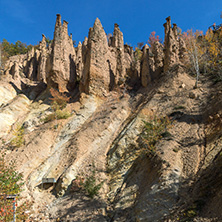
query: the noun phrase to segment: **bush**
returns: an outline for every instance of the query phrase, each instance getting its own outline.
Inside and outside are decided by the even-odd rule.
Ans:
[[[156,149],[155,146],[158,141],[162,138],[168,136],[172,135],[167,131],[171,124],[171,122],[169,118],[167,116],[162,118],[159,118],[155,116],[148,121],[144,121],[144,128],[142,134],[142,140],[146,150],[148,151],[148,153],[154,154]]]
[[[99,194],[99,190],[100,190],[104,182],[105,181],[99,182],[96,178],[96,173],[94,165],[93,164],[93,168],[90,172],[89,175],[79,176],[74,180],[73,179],[72,185],[70,191],[73,192],[77,191],[84,190],[89,197],[92,198],[93,198]]]
[[[50,92],[52,96],[51,101],[52,99],[52,103],[51,104],[54,111],[61,109],[64,109],[66,107],[68,100],[69,102],[70,97],[67,97],[65,94],[61,93],[53,88],[52,89],[51,87]]]
[[[71,113],[65,110],[56,110],[56,111],[50,114],[43,119],[43,122],[45,123],[58,119],[56,120],[62,119],[66,119],[70,117],[71,115]]]
[[[24,128],[22,127],[17,127],[14,133],[13,132],[13,137],[9,144],[10,148],[12,149],[17,148],[23,145],[25,141],[24,138]]]
[[[93,170],[92,172],[91,170],[91,175],[88,176],[85,180],[82,185],[84,189],[90,198],[93,198],[98,195],[99,191],[101,188],[104,182],[105,181],[103,181],[99,183],[97,183],[95,170]]]
[[[15,162],[11,162],[7,164],[6,165],[5,158],[5,154],[3,154],[0,158],[0,221],[12,221],[13,219],[13,201],[6,199],[7,194],[8,195],[16,195],[16,201],[20,201],[22,200],[19,194],[22,190],[23,182],[23,176],[15,170]],[[17,207],[16,212],[16,217],[17,221],[23,221],[27,219],[28,215],[24,213],[29,208],[31,204],[28,202],[26,202]]]
[[[51,103],[51,107],[53,111],[54,112],[50,114],[42,120],[44,121],[42,122],[46,123],[52,121],[56,119],[66,119],[70,117],[71,115],[69,111],[63,110],[66,106],[68,101],[69,101],[70,97],[67,97],[65,94],[61,93],[55,89],[51,88],[50,90],[51,96],[52,94]]]

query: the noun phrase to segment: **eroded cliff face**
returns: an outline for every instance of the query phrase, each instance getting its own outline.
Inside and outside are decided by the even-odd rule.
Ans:
[[[124,45],[123,36],[118,25],[114,25],[113,35],[108,40],[100,20],[96,19],[93,27],[89,31],[88,37],[74,49],[71,36],[67,35],[67,22],[61,23],[61,16],[57,15],[53,42],[47,46],[44,34],[37,50],[33,49],[26,55],[15,56],[10,58],[6,66],[5,75],[0,82],[0,140],[1,150],[6,152],[7,160],[15,160],[18,171],[23,173],[25,182],[23,195],[29,200],[34,201],[31,221],[55,221],[59,218],[74,221],[145,221],[149,222],[186,220],[203,221],[222,220],[220,203],[221,183],[215,176],[221,177],[220,153],[221,149],[222,108],[220,83],[212,87],[210,80],[201,78],[198,88],[194,89],[195,79],[187,74],[182,64],[185,54],[186,47],[176,32],[176,26],[171,27],[169,17],[165,26],[165,45],[155,42],[152,52],[148,45],[143,46],[141,60],[130,46]],[[171,126],[165,136],[157,142],[155,150],[151,152],[142,141],[144,130],[144,121],[149,121],[154,116],[161,117],[168,116],[171,120]],[[55,88],[71,97],[67,107],[72,114],[67,120],[55,120],[44,123],[43,119],[53,112],[50,103],[50,87]],[[73,191],[72,187],[79,177],[88,178],[90,170],[95,170],[97,180],[104,182],[98,196],[91,200],[83,190],[77,189]],[[24,130],[24,143],[19,147],[11,149],[9,145],[15,135],[16,130],[22,126]],[[56,186],[42,187],[42,178],[55,178]],[[190,205],[195,213],[190,216]],[[207,185],[210,182],[213,190]]]
[[[174,23],[173,29],[171,26],[171,21],[169,16],[165,25],[165,35],[164,46],[159,42],[155,42],[153,46],[153,51],[149,50],[147,44],[142,51],[142,58],[138,57],[131,47],[124,45],[123,35],[117,23],[114,27],[113,35],[109,37],[109,43],[106,34],[99,19],[97,18],[92,29],[90,28],[88,36],[83,43],[79,43],[76,49],[73,47],[72,35],[68,36],[68,22],[64,21],[61,24],[61,17],[58,13],[56,21],[53,42],[47,45],[44,34],[38,47],[34,48],[26,55],[22,55],[11,57],[6,65],[5,74],[10,75],[15,79],[19,79],[23,75],[30,80],[39,81],[46,83],[48,87],[58,88],[60,92],[67,92],[77,89],[81,92],[97,95],[102,97],[112,90],[119,86],[124,85],[128,82],[133,86],[138,84],[147,87],[153,80],[158,78],[162,73],[174,65],[180,63],[183,59],[185,54],[186,48],[182,39],[178,38],[177,33],[177,27]]]

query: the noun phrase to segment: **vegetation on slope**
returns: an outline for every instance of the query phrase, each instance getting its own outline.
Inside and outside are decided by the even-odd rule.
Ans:
[[[23,182],[23,176],[15,170],[15,162],[10,162],[6,164],[5,155],[4,153],[0,158],[0,221],[12,221],[13,219],[13,204],[18,204],[16,203],[22,201],[22,197],[19,195],[22,190]],[[25,212],[30,206],[30,202],[29,204],[27,201],[22,204],[19,205],[16,210],[16,221],[22,221],[26,220],[28,216]],[[6,198],[13,195],[17,195],[16,196],[15,200],[10,199]]]

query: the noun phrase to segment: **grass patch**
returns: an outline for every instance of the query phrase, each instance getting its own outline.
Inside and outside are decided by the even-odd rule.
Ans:
[[[66,119],[70,117],[71,115],[71,113],[69,111],[65,110],[56,110],[56,111],[50,114],[43,119],[43,122],[45,123],[58,119],[56,120],[62,119]]]
[[[13,134],[13,138],[11,140],[9,144],[9,147],[12,149],[17,148],[21,146],[25,143],[24,136],[24,128],[22,127],[17,127]]]
[[[103,181],[99,183],[97,182],[95,170],[90,173],[92,174],[88,176],[83,183],[83,187],[87,194],[90,198],[93,198],[98,195],[99,191],[101,188],[104,182],[105,181]]]

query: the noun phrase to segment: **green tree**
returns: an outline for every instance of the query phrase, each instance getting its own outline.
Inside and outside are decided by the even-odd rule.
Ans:
[[[11,56],[20,54],[24,54],[31,50],[32,46],[33,47],[32,45],[28,45],[18,40],[15,44],[11,43],[10,43],[5,39],[4,38],[1,44],[2,46],[2,50],[4,54],[7,58]]]

